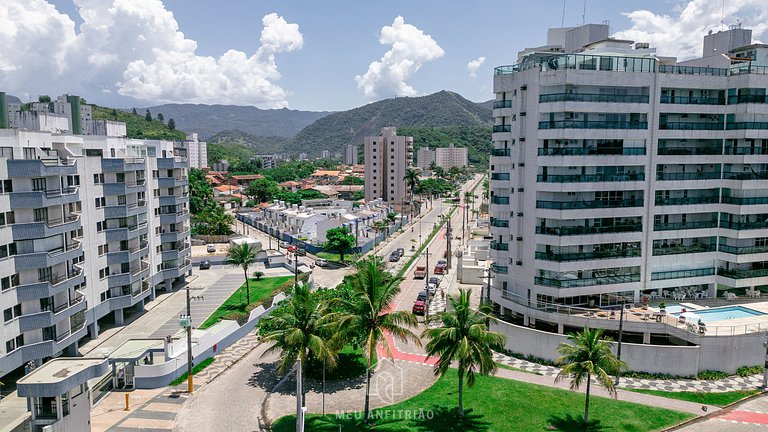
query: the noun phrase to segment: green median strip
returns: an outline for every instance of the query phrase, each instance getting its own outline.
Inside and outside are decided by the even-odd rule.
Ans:
[[[249,278],[250,304],[246,303],[246,291],[244,283],[220,306],[200,325],[199,329],[205,329],[214,325],[223,319],[229,319],[239,321],[247,317],[250,311],[254,309],[279,292],[286,291],[292,287],[293,276],[283,276],[281,277],[262,278],[259,280]]]
[[[210,357],[205,359],[198,364],[193,366],[192,371],[193,376],[200,372],[213,363],[215,357]],[[170,382],[169,386],[173,387],[178,385],[186,381],[188,376],[187,371],[183,375]]]
[[[760,393],[760,390],[750,390],[726,392],[675,392],[655,390],[639,389],[626,389],[634,392],[680,400],[697,403],[722,407],[750,396]]]
[[[406,272],[421,255],[421,254],[434,238],[437,234],[452,216],[456,209],[454,205],[449,212],[447,217],[442,218],[442,220],[437,224],[435,226],[430,233],[427,238],[417,250],[399,271],[397,274],[397,277],[402,277]]]

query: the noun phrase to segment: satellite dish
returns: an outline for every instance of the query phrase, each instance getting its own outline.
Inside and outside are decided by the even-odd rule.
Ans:
[[[558,62],[557,58],[550,58],[547,63],[550,70],[557,70],[559,65],[558,66]]]

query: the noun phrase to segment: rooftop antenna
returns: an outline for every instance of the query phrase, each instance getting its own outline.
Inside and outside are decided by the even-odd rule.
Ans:
[[[567,0],[563,0],[563,7],[561,21],[561,27],[564,27],[564,21],[566,10],[566,4]]]
[[[583,10],[582,17],[582,25],[585,25],[585,18],[586,14],[587,0],[584,0]]]

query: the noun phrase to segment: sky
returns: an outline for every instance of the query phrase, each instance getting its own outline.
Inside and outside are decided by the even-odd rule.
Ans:
[[[703,34],[739,22],[752,29],[754,40],[768,39],[768,0],[537,0],[533,1],[503,0],[462,1],[458,0],[282,0],[0,0],[0,90],[29,101],[41,95],[77,94],[96,104],[121,107],[142,107],[165,103],[194,103],[248,105],[264,108],[285,108],[316,111],[340,111],[394,96],[418,96],[451,89],[473,101],[491,100],[493,67],[514,63],[519,49],[545,44],[547,28],[609,22],[612,35],[650,43],[659,53],[685,59],[700,56]]]

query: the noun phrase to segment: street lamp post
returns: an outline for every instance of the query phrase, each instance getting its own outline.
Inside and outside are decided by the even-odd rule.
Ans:
[[[192,371],[193,365],[192,342],[191,333],[192,329],[191,306],[191,300],[203,300],[203,296],[190,296],[190,290],[188,286],[186,289],[186,315],[182,315],[180,318],[180,324],[186,328],[187,338],[187,373],[188,393],[192,393],[194,389],[193,386],[193,375]]]
[[[626,299],[624,296],[620,296],[621,307],[619,325],[619,330],[617,344],[617,358],[620,362],[621,358],[621,353],[623,330],[624,312]],[[616,372],[615,385],[618,385],[620,380],[621,368],[619,367]]]
[[[426,298],[425,305],[425,323],[429,320],[429,307],[430,303],[429,284],[429,247],[427,247],[424,253],[426,258],[426,262],[425,285]]]

